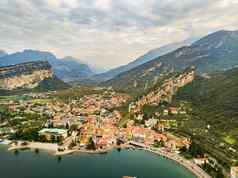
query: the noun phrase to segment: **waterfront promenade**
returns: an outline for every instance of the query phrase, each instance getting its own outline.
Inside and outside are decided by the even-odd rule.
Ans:
[[[174,161],[176,162],[190,171],[197,177],[200,178],[212,178],[207,173],[194,163],[191,161],[184,158],[183,158],[177,154],[176,153],[172,153],[164,151],[160,149],[152,148],[144,148],[143,150],[151,152],[159,155]]]

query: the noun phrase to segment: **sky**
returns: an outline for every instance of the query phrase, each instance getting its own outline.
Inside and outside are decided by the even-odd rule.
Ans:
[[[167,44],[180,42],[189,39],[198,38],[218,30],[238,30],[238,0],[0,0],[0,49],[3,49],[10,53],[27,49],[33,49],[54,52],[58,57],[71,56],[76,57],[89,64],[95,66],[109,69],[129,62],[148,51],[162,46]]]

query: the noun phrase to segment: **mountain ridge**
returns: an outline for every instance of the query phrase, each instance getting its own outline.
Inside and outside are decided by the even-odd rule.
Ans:
[[[6,55],[2,57],[0,57],[0,66],[5,66],[17,64],[25,62],[36,61],[42,60],[46,60],[51,64],[54,71],[57,77],[66,81],[69,81],[77,79],[85,78],[89,76],[94,74],[86,64],[83,64],[77,61],[75,58],[71,57],[67,57],[62,59],[58,59],[53,53],[45,51],[41,51],[29,49],[24,50],[24,51]],[[74,67],[78,67],[76,72]],[[70,69],[74,69],[72,72]],[[73,77],[72,75],[73,72]]]
[[[219,31],[208,35],[202,38],[189,46],[185,46],[178,49],[139,66],[129,71],[123,73],[119,75],[112,79],[102,83],[101,85],[108,86],[115,86],[120,89],[133,90],[139,89],[133,86],[134,83],[141,83],[143,88],[147,82],[152,82],[155,78],[168,73],[176,71],[181,71],[188,67],[192,66],[196,67],[196,71],[201,74],[206,73],[215,72],[221,70],[225,70],[238,65],[238,31]]]
[[[172,43],[155,49],[153,49],[147,52],[143,55],[135,59],[134,61],[130,62],[129,63],[115,68],[97,75],[90,77],[89,80],[99,82],[101,82],[109,80],[115,77],[120,74],[128,71],[154,59],[165,54],[174,50],[184,45],[187,45],[193,42],[195,40],[193,39],[189,39],[184,41],[176,43]]]
[[[1,49],[0,50],[0,58],[8,54],[7,53],[7,52]]]

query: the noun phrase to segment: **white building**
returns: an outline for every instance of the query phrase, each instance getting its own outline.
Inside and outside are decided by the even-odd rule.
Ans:
[[[208,163],[208,158],[194,158],[193,160],[195,164],[200,165],[200,166],[206,163]]]
[[[150,119],[146,121],[145,122],[146,127],[151,128],[155,126],[158,122],[158,120],[156,119]]]
[[[143,114],[139,114],[136,119],[140,121],[142,121],[144,116]]]

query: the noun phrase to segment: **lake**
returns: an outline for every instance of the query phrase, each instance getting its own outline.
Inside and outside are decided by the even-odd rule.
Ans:
[[[119,151],[115,150],[105,154],[89,155],[91,154],[77,154],[64,156],[60,159],[45,152],[41,151],[38,154],[27,150],[16,153],[12,152],[8,152],[6,147],[0,145],[0,178],[120,178],[123,176],[135,176],[138,178],[196,178],[189,171],[172,161],[149,152],[138,150],[123,150]]]

